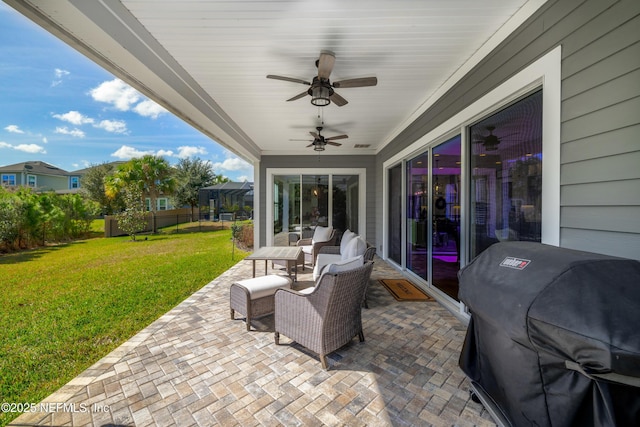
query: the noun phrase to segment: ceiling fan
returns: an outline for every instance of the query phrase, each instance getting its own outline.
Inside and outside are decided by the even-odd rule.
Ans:
[[[485,127],[489,131],[489,135],[484,136],[480,135],[476,136],[479,140],[474,141],[474,143],[479,143],[483,145],[486,151],[493,151],[497,150],[498,146],[503,138],[513,135],[514,134],[503,136],[504,137],[499,137],[493,134],[493,132],[496,128],[492,125],[490,125]]]
[[[324,106],[328,105],[332,102],[339,106],[345,106],[348,102],[344,98],[336,93],[333,89],[373,86],[377,85],[377,77],[368,77],[349,79],[331,83],[329,77],[333,69],[335,62],[335,55],[332,51],[322,50],[319,57],[316,61],[316,66],[318,69],[318,75],[313,77],[311,82],[299,79],[275,75],[267,75],[266,78],[281,80],[308,85],[309,89],[287,100],[291,101],[299,99],[307,95],[311,96],[311,104],[318,106]]]
[[[306,147],[312,147],[313,145],[315,151],[324,151],[326,145],[341,146],[341,143],[334,142],[334,140],[343,139],[349,138],[347,135],[339,135],[326,138],[322,134],[321,136],[322,126],[316,126],[317,132],[308,132],[313,136],[314,140],[299,140],[302,141],[312,142]]]

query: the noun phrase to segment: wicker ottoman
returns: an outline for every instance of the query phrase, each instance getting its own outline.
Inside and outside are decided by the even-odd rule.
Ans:
[[[246,325],[247,331],[250,331],[250,323],[252,318],[263,316],[274,312],[274,295],[277,289],[282,288],[291,288],[292,281],[290,278],[277,275],[268,275],[244,280],[233,283],[230,288],[230,313],[232,321],[235,317],[235,310],[246,317]]]

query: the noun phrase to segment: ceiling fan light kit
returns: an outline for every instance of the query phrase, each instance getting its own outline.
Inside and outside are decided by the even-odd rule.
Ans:
[[[377,78],[373,77],[355,78],[331,83],[329,77],[333,69],[335,62],[335,54],[330,51],[322,50],[319,57],[316,61],[316,66],[318,70],[317,76],[314,76],[311,82],[301,79],[276,75],[267,75],[266,78],[291,82],[311,86],[308,90],[286,100],[291,101],[299,99],[307,95],[311,96],[311,101],[312,105],[320,107],[327,106],[332,103],[340,107],[345,105],[349,102],[333,90],[336,88],[347,88],[377,86]]]
[[[326,106],[330,104],[330,98],[334,93],[334,91],[329,84],[324,84],[322,83],[316,84],[315,80],[318,78],[314,78],[314,85],[308,90],[308,94],[312,96],[311,103],[312,105],[320,107]]]

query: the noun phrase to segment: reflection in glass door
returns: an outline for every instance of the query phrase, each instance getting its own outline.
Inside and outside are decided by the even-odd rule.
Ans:
[[[470,152],[471,179],[470,198],[471,233],[470,240],[471,257],[475,257],[492,244],[506,240],[541,242],[542,184],[542,92],[538,91],[518,101],[469,128],[473,141]]]
[[[429,205],[428,190],[428,154],[425,152],[413,158],[406,163],[407,196],[406,221],[407,226],[406,265],[409,270],[426,280],[427,276],[428,224],[428,209]]]
[[[387,253],[389,258],[399,265],[401,265],[402,259],[402,168],[399,164],[389,169],[388,174],[388,196],[389,204]]]
[[[458,300],[458,281],[457,274],[460,267],[460,194],[461,172],[461,139],[459,135],[432,149],[432,209],[431,222],[432,226],[431,253],[431,284],[452,298]]]

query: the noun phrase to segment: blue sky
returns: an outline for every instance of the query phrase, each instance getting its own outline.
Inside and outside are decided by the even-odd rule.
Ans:
[[[182,157],[196,157],[211,162],[215,173],[224,175],[235,181],[253,180],[253,167],[173,115],[0,1],[0,166],[29,161],[43,161],[71,172],[91,165],[120,160],[126,160],[146,154],[161,155],[173,165]]]

